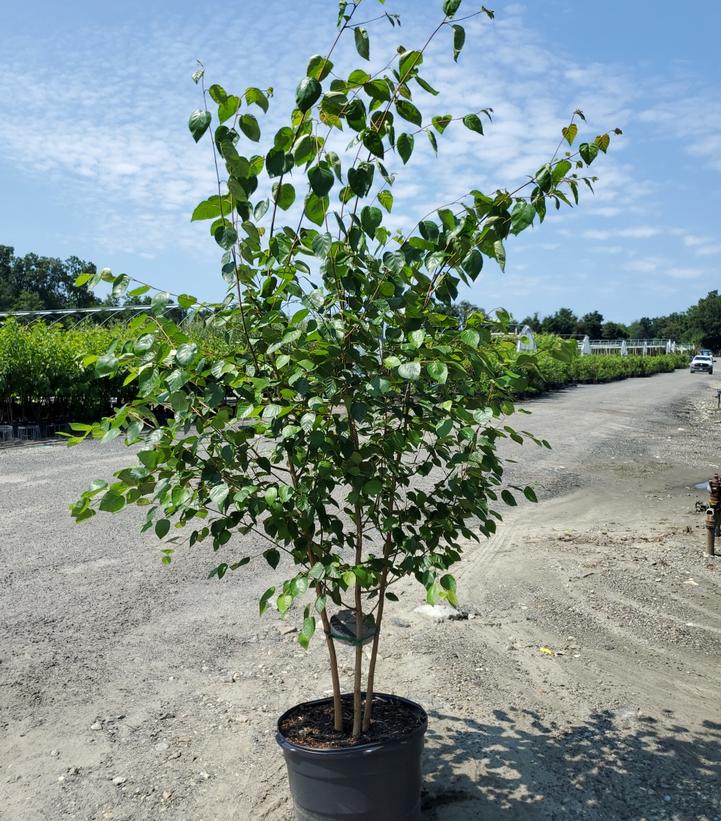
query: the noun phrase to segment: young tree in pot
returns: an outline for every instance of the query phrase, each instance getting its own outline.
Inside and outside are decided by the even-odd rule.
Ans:
[[[187,294],[175,295],[179,306],[194,315],[193,330],[165,314],[170,294],[155,293],[153,315],[136,318],[105,356],[88,358],[100,376],[123,374],[137,385],[137,396],[96,426],[77,425],[71,444],[90,436],[107,440],[123,434],[128,445],[140,445],[136,466],[117,472],[115,483],[95,482],[71,508],[77,521],[134,504],[149,506],[145,527],[164,540],[163,561],[169,564],[179,545],[209,541],[219,560],[210,575],[220,579],[262,559],[292,575],[260,596],[260,613],[272,606],[283,616],[297,603],[302,610],[301,645],[307,647],[320,624],[329,659],[333,699],[289,712],[279,724],[300,817],[336,817],[341,805],[349,818],[416,818],[419,812],[420,754],[426,719],[422,709],[402,699],[375,696],[375,671],[386,603],[396,601],[396,584],[412,576],[424,586],[428,603],[456,602],[456,582],[448,570],[460,559],[465,541],[494,533],[499,516],[494,503],[516,504],[495,447],[500,438],[524,439],[503,421],[513,410],[512,395],[525,384],[510,365],[524,359],[507,340],[508,315],[473,312],[460,324],[449,310],[459,285],[475,281],[487,257],[505,266],[504,240],[544,218],[548,201],[557,206],[579,199],[577,168],[586,167],[610,142],[605,134],[573,151],[580,111],[562,133],[568,145],[514,191],[474,191],[434,211],[401,233],[382,224],[393,207],[394,172],[411,160],[416,139],[427,138],[433,147],[451,124],[483,135],[482,112],[424,118],[413,96],[438,94],[421,75],[428,44],[439,34],[449,32],[456,61],[466,38],[457,16],[461,0],[444,0],[437,27],[419,49],[400,49],[390,64],[373,75],[358,67],[344,80],[333,75],[333,52],[350,35],[361,57],[369,59],[368,31],[354,20],[361,1],[340,4],[337,38],[327,55],[311,57],[288,125],[276,131],[267,150],[253,153],[262,133],[255,114],[268,111],[268,94],[254,87],[237,96],[214,84],[206,90],[202,67],[193,77],[202,88],[204,107],[190,115],[190,130],[197,143],[207,132],[217,171],[217,192],[197,206],[192,219],[211,219],[211,233],[224,252],[221,271],[230,289],[224,303],[203,306]],[[344,697],[335,650],[339,641],[352,645],[354,674],[350,693]],[[116,295],[126,292],[132,279],[106,270],[79,282],[111,281]],[[401,727],[391,739],[378,736],[378,709]],[[332,149],[337,131],[352,142],[343,156]],[[237,549],[232,534],[248,534],[253,551]],[[302,196],[295,219],[283,225],[282,215]],[[331,783],[319,769],[323,761],[337,769]],[[303,726],[303,718],[324,720],[330,726]],[[143,283],[128,292],[138,296],[151,288]],[[364,671],[363,646],[370,644],[370,661]],[[162,423],[157,408],[171,411]],[[397,772],[406,755],[407,774]],[[516,488],[533,500],[531,488]]]

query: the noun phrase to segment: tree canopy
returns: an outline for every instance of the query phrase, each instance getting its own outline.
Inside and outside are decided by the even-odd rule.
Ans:
[[[521,324],[527,325],[536,332],[563,335],[587,335],[591,338],[601,339],[644,338],[667,338],[704,346],[716,351],[721,349],[721,295],[714,289],[687,310],[653,318],[644,316],[628,325],[613,321],[606,321],[601,313],[596,310],[579,317],[570,308],[562,307],[552,314],[541,317],[536,313],[523,319]]]
[[[90,290],[75,286],[75,280],[81,273],[88,272],[94,273],[96,269],[94,264],[72,255],[65,260],[29,253],[22,257],[16,256],[13,247],[0,244],[0,311],[55,309],[77,307],[88,307],[100,304],[100,300]]]

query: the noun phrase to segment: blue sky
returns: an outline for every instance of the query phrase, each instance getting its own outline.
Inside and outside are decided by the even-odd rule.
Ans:
[[[546,314],[564,304],[581,313],[597,308],[609,319],[625,321],[682,309],[721,284],[721,67],[717,40],[721,25],[721,5],[714,0],[582,3],[577,0],[489,2],[497,17],[468,24],[468,41],[456,68],[445,36],[431,49],[424,74],[443,93],[438,101],[423,94],[424,113],[464,113],[487,106],[495,108],[494,122],[483,139],[455,124],[445,133],[437,163],[425,145],[397,180],[393,226],[411,225],[430,208],[475,187],[490,191],[519,183],[554,152],[561,128],[576,107],[585,110],[590,135],[619,126],[625,133],[593,168],[600,178],[595,197],[584,197],[580,209],[552,214],[544,225],[509,243],[506,274],[490,263],[465,298],[489,309],[502,305],[519,317],[536,310]],[[0,243],[53,256],[77,255],[175,291],[212,299],[222,295],[218,250],[205,225],[188,221],[194,205],[212,193],[213,179],[208,143],[194,144],[186,126],[188,114],[199,105],[198,90],[190,80],[197,56],[206,63],[208,79],[236,92],[250,85],[276,88],[264,133],[269,138],[285,120],[309,54],[325,51],[334,35],[335,0],[244,0],[230,7],[202,0],[125,0],[121,3],[0,0],[4,41],[0,57]],[[388,0],[383,8],[403,16],[401,30],[380,23],[370,26],[372,66],[387,61],[397,43],[414,48],[440,17],[441,0]],[[361,63],[350,42],[336,64],[349,69]],[[377,14],[377,0],[365,0],[367,18]],[[460,11],[475,11],[479,5],[464,0]]]

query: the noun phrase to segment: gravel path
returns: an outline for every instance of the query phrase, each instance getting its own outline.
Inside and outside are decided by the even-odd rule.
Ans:
[[[528,403],[532,415],[514,422],[551,441],[554,450],[509,446],[511,481],[535,484],[541,503],[511,509],[493,540],[470,546],[457,574],[465,620],[434,623],[415,612],[423,591],[410,583],[390,616],[377,677],[381,689],[414,698],[426,706],[431,717],[426,756],[425,817],[430,821],[477,819],[721,819],[721,560],[703,557],[703,515],[693,511],[700,494],[691,487],[720,468],[721,412],[715,409],[714,377],[678,373],[573,389]],[[107,477],[130,457],[123,447],[90,445],[72,449],[48,444],[0,450],[0,818],[15,821],[42,819],[288,820],[291,816],[283,764],[274,740],[274,720],[288,705],[326,693],[328,685],[321,642],[307,654],[296,644],[291,622],[257,616],[257,597],[274,579],[269,567],[212,581],[205,578],[214,558],[203,544],[181,555],[169,569],[161,565],[155,537],[138,535],[142,511],[96,518],[78,527],[70,520],[66,505],[92,478]]]

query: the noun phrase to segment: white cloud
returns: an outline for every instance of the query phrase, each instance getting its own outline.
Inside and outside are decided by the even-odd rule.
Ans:
[[[697,256],[708,256],[715,255],[721,253],[721,244],[708,244],[696,249],[695,254]]]
[[[654,257],[632,260],[625,264],[625,269],[629,271],[641,273],[651,273],[659,269],[659,267],[663,264],[664,260]]]
[[[195,269],[199,259],[213,261],[220,254],[208,236],[207,223],[190,225],[189,216],[195,203],[213,192],[214,178],[208,141],[195,146],[185,125],[189,111],[199,105],[198,91],[189,80],[196,55],[209,58],[208,78],[236,91],[250,85],[278,87],[268,117],[263,119],[263,147],[292,107],[294,85],[305,69],[305,55],[324,49],[334,33],[325,2],[310,0],[301,6],[245,1],[233,18],[213,16],[211,3],[200,0],[192,12],[138,29],[105,29],[91,24],[67,41],[6,40],[0,59],[0,97],[14,100],[0,132],[0,165],[7,162],[22,176],[44,180],[62,207],[78,213],[78,223],[110,252],[131,252],[162,265],[172,249],[187,251]],[[438,163],[422,134],[417,135],[411,170],[400,175],[394,189],[396,204],[388,226],[403,229],[442,202],[452,201],[470,188],[514,187],[550,157],[560,137],[560,130],[576,107],[583,108],[589,122],[580,126],[587,138],[617,125],[627,133],[593,164],[591,173],[600,175],[593,196],[582,186],[582,209],[549,213],[546,225],[557,226],[549,241],[534,245],[550,257],[558,252],[593,266],[592,257],[601,253],[630,258],[627,270],[641,273],[664,269],[656,258],[632,256],[649,238],[665,241],[663,186],[648,179],[651,172],[641,145],[649,133],[682,140],[692,155],[713,162],[721,127],[721,109],[707,104],[716,91],[702,88],[687,105],[687,86],[664,87],[662,80],[646,80],[636,68],[577,60],[560,37],[544,39],[528,25],[524,5],[514,3],[498,11],[495,24],[479,18],[467,23],[468,39],[459,70],[451,61],[448,37],[440,37],[428,51],[423,75],[443,93],[438,99],[419,92],[425,116],[448,111],[459,114],[491,105],[495,116],[482,138],[455,121],[441,137]],[[436,16],[436,5],[418,3],[399,30],[383,26],[371,30],[373,67],[382,65],[400,41],[409,47],[420,42]],[[552,283],[549,277],[504,279],[498,296],[563,289],[571,277]],[[699,258],[721,252],[717,237],[701,238],[680,227],[684,242]],[[669,276],[681,279],[702,276],[700,269],[683,267],[688,257],[677,240],[678,258],[665,259]],[[359,63],[351,45],[348,57],[339,52],[335,70],[342,77]],[[30,128],[39,111],[50,129]],[[221,50],[218,43],[242,43],[242,49]],[[387,162],[390,171],[404,171],[392,155]],[[345,133],[334,141],[342,148],[349,138]],[[578,265],[568,263],[576,278]]]
[[[585,239],[596,240],[604,240],[612,238],[625,238],[642,239],[654,237],[660,234],[660,229],[652,226],[638,226],[636,227],[624,228],[616,230],[610,229],[592,229],[584,231],[582,235]]]
[[[667,275],[676,279],[695,279],[704,275],[705,271],[702,269],[690,267],[673,267],[665,271]]]
[[[707,243],[712,240],[710,237],[687,234],[683,236],[684,245],[688,247],[695,247]]]

